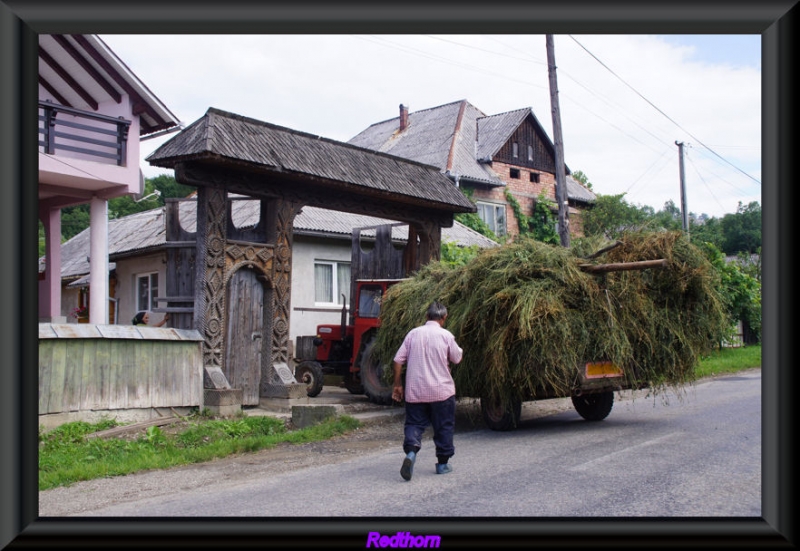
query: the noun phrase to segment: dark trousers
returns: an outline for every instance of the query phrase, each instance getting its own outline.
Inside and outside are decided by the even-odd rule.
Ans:
[[[430,403],[405,403],[405,417],[403,450],[406,454],[412,451],[418,452],[421,447],[421,438],[427,426],[432,426],[434,434],[434,441],[437,458],[444,463],[449,457],[453,456],[455,451],[453,443],[456,404],[455,395],[443,401]]]

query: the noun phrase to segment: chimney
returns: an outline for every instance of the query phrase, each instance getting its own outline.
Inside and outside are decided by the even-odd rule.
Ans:
[[[399,110],[400,108],[399,127],[399,131],[402,131],[406,129],[408,125],[408,107],[400,103]]]

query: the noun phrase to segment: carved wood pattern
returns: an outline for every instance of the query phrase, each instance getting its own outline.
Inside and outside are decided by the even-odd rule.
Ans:
[[[289,359],[288,345],[291,298],[291,279],[293,228],[294,218],[300,209],[301,205],[288,201],[279,201],[276,210],[276,225],[275,254],[273,283],[274,293],[272,360],[273,364],[281,362],[288,363]]]
[[[202,288],[204,309],[200,321],[202,334],[204,338],[204,348],[203,352],[205,365],[223,367],[224,334],[225,322],[225,284],[226,280],[225,267],[225,229],[227,224],[226,191],[224,187],[211,186],[204,189],[205,193],[198,193],[198,227],[200,227],[200,217],[202,213],[205,230],[204,262],[201,269],[204,274]],[[200,201],[203,201],[205,208],[201,208]]]

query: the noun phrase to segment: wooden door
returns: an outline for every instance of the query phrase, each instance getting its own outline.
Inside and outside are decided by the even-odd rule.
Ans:
[[[226,353],[223,371],[232,388],[241,388],[243,392],[243,405],[259,405],[259,386],[261,374],[261,360],[264,341],[269,336],[263,335],[264,303],[264,288],[255,271],[245,268],[236,271],[231,277],[228,284]]]

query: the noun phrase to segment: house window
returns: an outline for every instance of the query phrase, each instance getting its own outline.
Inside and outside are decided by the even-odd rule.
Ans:
[[[159,282],[157,272],[146,274],[140,274],[136,276],[136,286],[137,292],[136,305],[138,311],[148,310],[152,310],[157,307],[158,287]]]
[[[530,175],[530,182],[537,183],[541,182],[540,181],[540,175],[537,173],[531,172]]]
[[[347,298],[346,303],[349,303],[350,287],[350,263],[331,261],[325,261],[317,260],[315,264],[314,274],[315,278],[315,304],[334,305],[332,304],[342,305],[343,293]]]
[[[533,161],[533,149],[532,145],[528,145],[527,147],[527,151],[528,161]]]
[[[519,179],[520,177],[520,170],[515,168],[511,168],[510,171],[510,177],[514,179]]]
[[[478,214],[480,217],[496,235],[501,236],[506,234],[506,228],[505,205],[477,202]]]
[[[513,142],[512,145],[512,154],[513,158],[517,158],[519,155],[519,145],[517,142]]]

